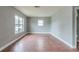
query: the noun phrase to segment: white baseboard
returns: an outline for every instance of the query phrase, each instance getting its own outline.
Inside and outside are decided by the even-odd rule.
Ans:
[[[50,34],[58,39],[67,45],[72,48],[74,48],[72,45],[65,41],[59,37],[49,32],[27,32],[29,33],[38,34],[36,33],[41,34]]]
[[[27,34],[24,34],[22,35],[16,39],[12,41],[0,48],[0,52],[1,51],[9,46],[18,40],[25,35]]]
[[[50,32],[28,32],[26,33],[38,34],[50,34]]]
[[[50,34],[58,39],[67,45],[71,48],[74,48],[72,45],[62,39],[54,34],[50,33]]]
[[[59,37],[49,32],[28,32],[27,35],[28,33],[32,33],[37,34],[37,33],[42,34],[50,34],[58,39],[67,45],[72,48],[75,48],[73,46],[65,41]],[[23,34],[24,35],[22,35],[16,39],[7,44],[0,48],[0,52],[1,51],[15,42],[25,35],[27,34]]]

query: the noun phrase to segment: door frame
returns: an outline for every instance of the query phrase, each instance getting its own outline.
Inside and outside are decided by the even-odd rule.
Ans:
[[[79,8],[78,6],[73,6],[73,44],[76,49],[77,47],[77,11]]]

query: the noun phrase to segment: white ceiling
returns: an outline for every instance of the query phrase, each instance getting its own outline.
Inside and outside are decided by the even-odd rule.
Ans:
[[[54,14],[58,11],[64,7],[62,6],[41,6],[38,8],[33,7],[35,6],[16,6],[14,7],[23,13],[27,16],[36,17],[48,17]]]

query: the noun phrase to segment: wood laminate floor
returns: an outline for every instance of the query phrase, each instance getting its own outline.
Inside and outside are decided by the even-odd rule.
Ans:
[[[3,52],[77,52],[78,50],[77,49],[73,49],[68,46],[59,40],[49,34],[29,34],[27,35],[21,39],[17,42],[15,43],[3,50]]]

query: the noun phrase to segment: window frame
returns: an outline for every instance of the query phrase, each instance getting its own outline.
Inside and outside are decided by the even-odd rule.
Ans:
[[[44,26],[44,20],[39,19],[38,22],[38,26]]]
[[[24,32],[24,18],[20,16],[16,15],[15,16],[15,34],[18,34]],[[17,19],[17,23],[16,21]],[[17,18],[16,19],[16,17],[17,17]]]

